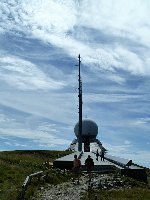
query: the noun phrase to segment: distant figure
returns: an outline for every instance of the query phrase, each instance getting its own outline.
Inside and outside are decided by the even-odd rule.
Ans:
[[[102,148],[101,153],[101,161],[104,161],[104,150]]]
[[[91,171],[93,170],[94,166],[94,162],[90,155],[88,155],[88,157],[85,161],[85,165],[87,168],[87,172],[89,176],[89,181],[91,181],[91,177],[92,177]]]
[[[78,181],[76,182],[79,184],[80,173],[81,163],[80,159],[76,157],[78,156],[75,154],[74,156],[73,165],[73,170],[74,176],[73,177],[73,181],[75,181],[76,177]]]
[[[98,161],[99,153],[97,148],[96,157],[97,162]]]

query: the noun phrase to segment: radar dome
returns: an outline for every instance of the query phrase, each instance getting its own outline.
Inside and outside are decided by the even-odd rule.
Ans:
[[[92,139],[93,137],[93,139],[96,138],[96,137],[98,133],[98,128],[97,124],[93,121],[89,119],[83,119],[82,122],[82,137],[88,137]],[[79,122],[75,125],[74,130],[75,134],[78,139],[79,126]]]

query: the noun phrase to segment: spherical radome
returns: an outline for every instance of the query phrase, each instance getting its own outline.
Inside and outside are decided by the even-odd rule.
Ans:
[[[97,124],[93,121],[89,119],[83,119],[82,122],[82,136],[96,137],[98,133],[98,128]],[[74,130],[76,137],[78,137],[79,126],[79,122],[75,125]]]

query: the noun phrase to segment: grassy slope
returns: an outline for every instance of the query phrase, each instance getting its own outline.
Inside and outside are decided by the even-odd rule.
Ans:
[[[124,177],[124,182],[126,186],[125,188],[119,189],[115,188],[117,189],[103,190],[99,189],[93,190],[92,189],[87,192],[87,194],[83,195],[83,200],[95,200],[97,197],[97,200],[150,200],[150,169],[146,169],[148,178],[148,184],[140,182],[137,181],[133,179],[128,177]]]
[[[69,152],[61,151],[13,151],[9,152],[0,152],[0,200],[15,200],[22,185],[26,177],[32,173],[34,173],[43,170],[45,171],[45,166],[42,164],[46,161],[53,162],[53,160],[63,155],[69,154],[67,153]],[[55,181],[59,182],[60,181],[61,183],[62,178],[63,177],[59,176],[58,177]],[[54,179],[55,178],[51,177],[52,183],[54,182]],[[39,183],[35,183],[36,186]],[[30,188],[30,190],[34,190],[32,189],[34,188]],[[33,191],[32,192],[29,193],[33,193]]]
[[[104,190],[90,191],[90,194],[83,197],[85,198],[82,199],[87,200],[95,200],[97,195],[97,199],[100,200],[149,200],[150,198],[150,190],[145,188],[140,188],[136,187],[138,188],[127,189],[113,190]]]
[[[45,170],[45,166],[42,164],[46,161],[53,162],[53,160],[61,156],[68,154],[70,152],[60,151],[13,151],[9,152],[0,152],[0,200],[16,200],[18,194],[22,184],[27,176],[38,171]],[[139,184],[135,185],[134,181],[134,187],[130,189],[114,190],[109,191],[107,190],[102,190],[90,191],[90,196],[91,194],[90,200],[95,199],[95,195],[97,195],[98,199],[107,200],[127,200],[131,199],[136,200],[150,200],[150,191],[148,187],[144,187]],[[50,169],[49,176],[50,183],[55,184],[59,183],[68,179],[70,175],[67,176],[58,172],[54,170],[52,172]],[[29,199],[29,196],[32,195],[39,185],[38,180],[33,180],[33,184],[30,186],[26,195],[26,199]],[[148,168],[147,171],[148,177],[150,177],[150,171]],[[87,195],[83,199],[88,199]]]

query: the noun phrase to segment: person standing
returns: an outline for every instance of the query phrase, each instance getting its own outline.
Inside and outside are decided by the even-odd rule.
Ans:
[[[101,153],[101,161],[104,161],[104,150],[102,148]]]
[[[73,180],[74,182],[77,177],[77,183],[79,184],[80,173],[81,163],[80,159],[78,158],[76,154],[74,155],[73,166],[73,171],[74,175]]]
[[[85,165],[87,169],[87,172],[89,176],[89,181],[91,181],[91,177],[92,177],[91,171],[93,170],[94,166],[94,162],[90,155],[88,155],[88,157],[85,161]]]
[[[98,161],[99,153],[97,148],[96,157],[97,162]]]

